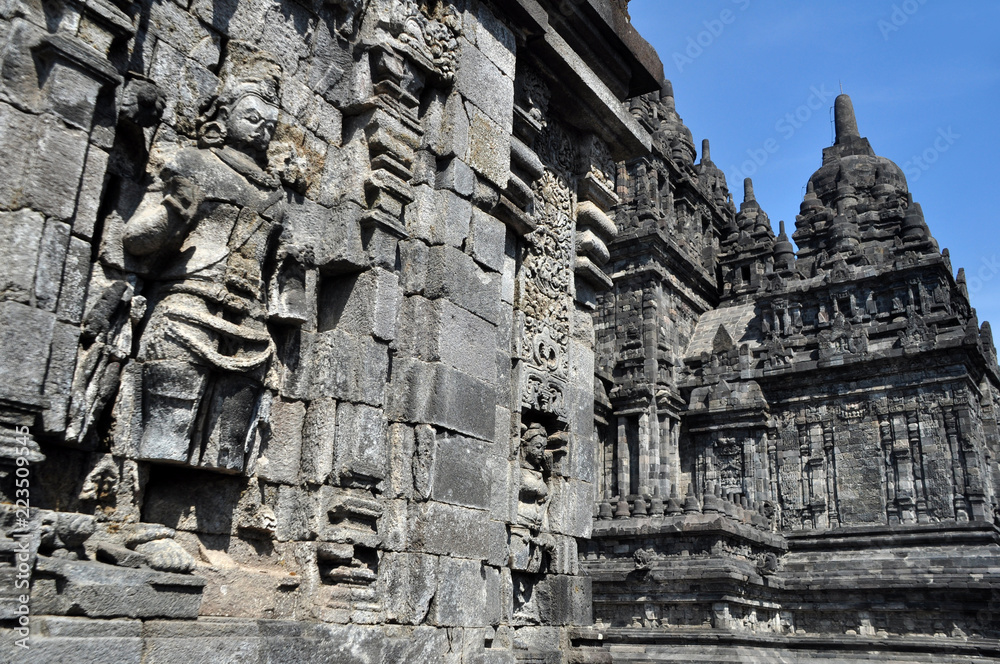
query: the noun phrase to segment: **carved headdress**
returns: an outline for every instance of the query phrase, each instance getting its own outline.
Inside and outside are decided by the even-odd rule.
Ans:
[[[282,67],[275,57],[269,53],[259,50],[247,43],[235,40],[228,43],[225,60],[219,72],[220,83],[217,94],[204,105],[199,120],[198,136],[200,144],[204,147],[219,145],[224,142],[225,131],[218,118],[219,110],[223,108],[230,109],[246,96],[254,95],[275,106],[279,104],[279,91],[282,72]]]

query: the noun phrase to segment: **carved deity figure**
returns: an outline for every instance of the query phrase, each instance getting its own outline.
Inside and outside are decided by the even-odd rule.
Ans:
[[[559,433],[550,436],[541,423],[531,423],[522,436],[521,450],[522,454],[519,495],[516,525],[511,525],[510,553],[509,568],[536,574],[545,569],[554,549],[553,537],[545,531],[545,516],[551,496],[550,480],[555,458],[565,453],[565,437]],[[548,449],[554,441],[558,449]]]
[[[869,317],[874,318],[878,313],[873,291],[869,291],[866,299],[865,306],[865,312]]]
[[[529,426],[523,437],[522,444],[521,482],[519,494],[518,523],[536,529],[540,528],[549,499],[549,488],[546,480],[550,471],[546,456],[547,432],[541,424],[535,423]]]
[[[145,459],[173,461],[234,472],[242,471],[248,437],[252,435],[262,393],[262,384],[274,347],[266,325],[266,281],[263,267],[271,258],[282,218],[285,193],[267,166],[267,150],[276,127],[281,68],[273,57],[232,41],[220,77],[220,90],[199,118],[198,145],[163,150],[154,182],[134,215],[127,221],[123,239],[125,250],[145,262],[146,292],[149,309],[137,356],[141,366],[142,430],[138,454]]]

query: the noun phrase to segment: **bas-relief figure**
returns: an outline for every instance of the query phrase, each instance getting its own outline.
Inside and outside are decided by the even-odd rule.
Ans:
[[[229,472],[241,472],[263,395],[264,382],[275,347],[268,329],[268,271],[274,264],[276,238],[280,235],[286,194],[267,161],[267,151],[276,128],[281,68],[273,57],[244,45],[230,43],[217,96],[202,110],[197,146],[163,146],[155,159],[158,173],[140,206],[126,223],[123,240],[126,251],[143,261],[148,312],[139,340],[138,360],[141,372],[142,423],[137,455],[143,459],[178,462]]]

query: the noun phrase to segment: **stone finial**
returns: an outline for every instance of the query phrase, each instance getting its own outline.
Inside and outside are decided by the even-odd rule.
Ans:
[[[665,79],[661,87],[660,96],[660,102],[668,109],[675,109],[674,93],[671,81]]]
[[[748,177],[744,179],[744,202],[756,201],[753,186],[752,179]]]
[[[634,499],[633,511],[632,515],[635,517],[644,517],[648,516],[648,514],[645,500],[640,496]]]
[[[715,483],[711,483],[707,486],[703,496],[703,512],[707,514],[710,513],[721,513],[724,509],[721,496],[721,486]]]
[[[609,497],[607,495],[601,502],[598,509],[598,520],[611,520],[613,517],[613,512]]]
[[[849,96],[845,94],[841,94],[836,98],[834,108],[836,137],[835,143],[839,144],[850,138],[860,138],[855,113],[852,102]]]
[[[710,143],[708,138],[702,140],[702,156],[701,163],[711,163],[710,148]]]
[[[671,488],[671,492],[664,512],[669,516],[673,516],[681,514],[684,510],[681,505],[678,496],[676,484],[675,482]]]
[[[789,241],[785,228],[785,223],[783,220],[779,222],[779,234],[775,242],[773,250],[773,254],[776,267],[783,268],[788,268],[794,260],[794,249]]]
[[[652,496],[649,507],[649,515],[653,517],[662,517],[664,514],[665,506],[659,494],[659,486],[654,486],[653,496]]]
[[[701,505],[696,495],[693,483],[689,484],[689,485],[687,494],[684,501],[683,510],[685,514],[693,514],[701,512]]]
[[[630,507],[624,496],[622,496],[618,502],[614,516],[615,519],[626,519],[631,516]]]

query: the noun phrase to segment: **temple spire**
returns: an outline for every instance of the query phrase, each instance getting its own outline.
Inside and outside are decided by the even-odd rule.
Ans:
[[[849,96],[845,94],[841,94],[836,98],[834,108],[836,137],[835,143],[839,144],[851,138],[860,138],[855,114],[852,102]]]
[[[750,177],[744,179],[744,203],[754,201],[755,203],[755,198],[752,180]]]
[[[710,152],[710,148],[709,139],[705,138],[702,142],[702,157],[701,161],[704,163],[711,162]]]

